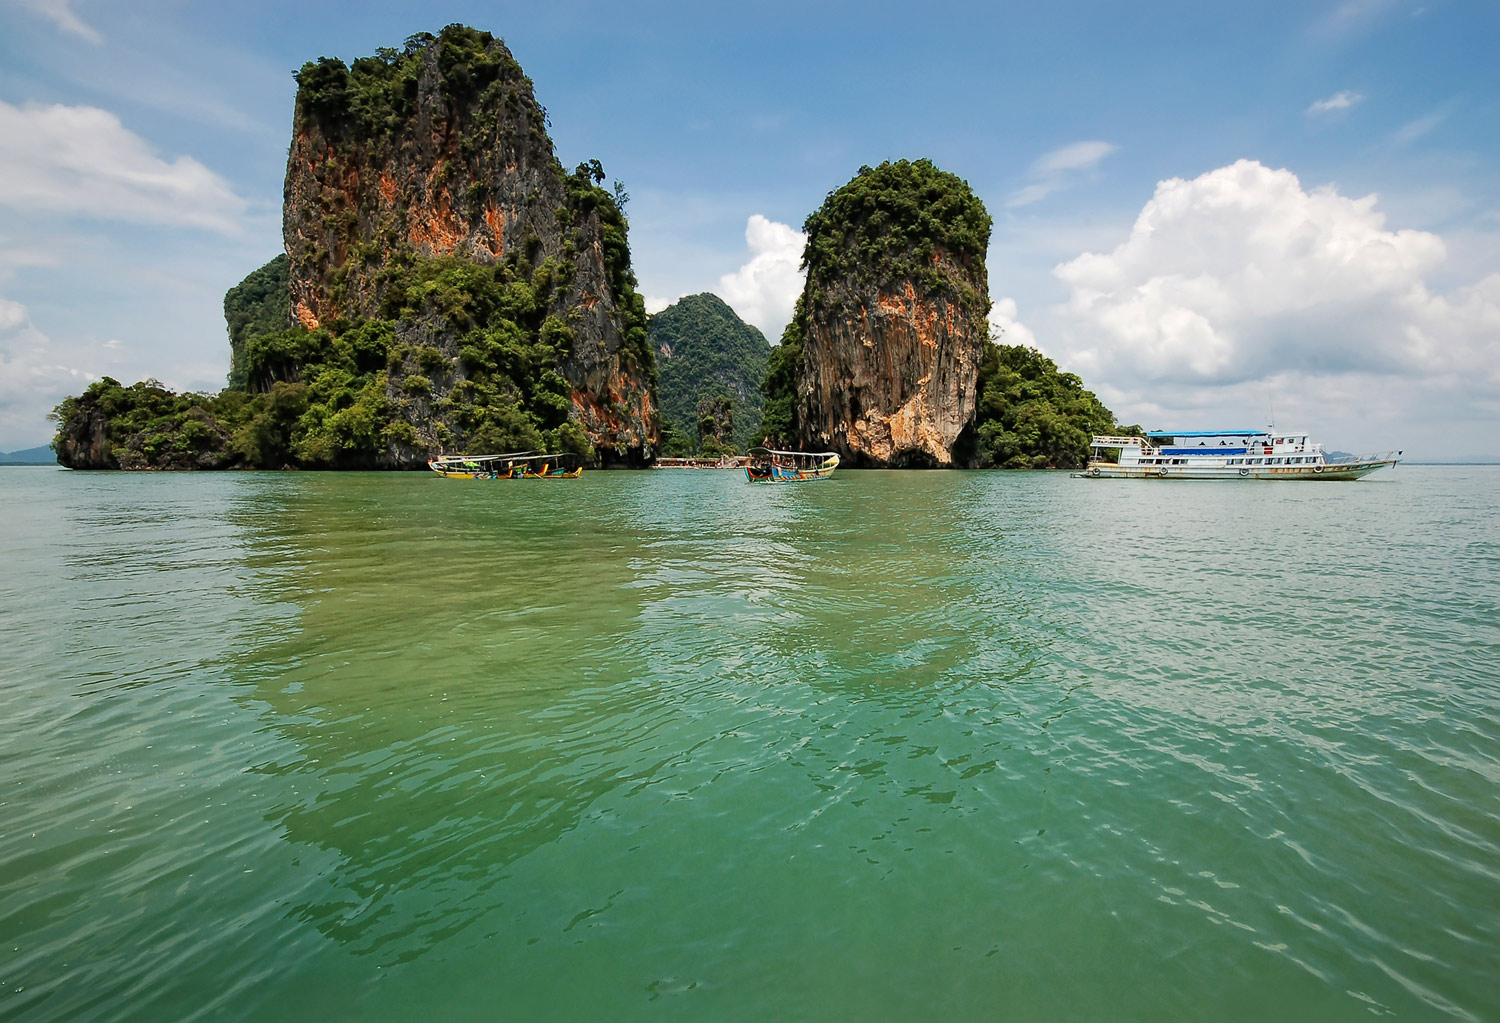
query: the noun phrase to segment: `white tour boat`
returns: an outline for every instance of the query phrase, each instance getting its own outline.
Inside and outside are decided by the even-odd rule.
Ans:
[[[1306,434],[1272,430],[1154,431],[1142,436],[1093,436],[1092,455],[1086,468],[1071,475],[1086,478],[1336,480],[1353,480],[1400,461],[1401,451],[1328,460],[1320,444],[1310,443]]]

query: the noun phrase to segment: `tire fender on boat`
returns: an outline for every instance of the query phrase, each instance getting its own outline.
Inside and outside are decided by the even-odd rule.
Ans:
[[[1247,468],[1239,468],[1239,475],[1243,477],[1250,475],[1250,470]]]
[[[1094,477],[1100,476],[1100,471],[1097,467],[1090,469],[1090,475]]]
[[[1313,473],[1322,473],[1325,468],[1321,465],[1317,465],[1313,467]]]

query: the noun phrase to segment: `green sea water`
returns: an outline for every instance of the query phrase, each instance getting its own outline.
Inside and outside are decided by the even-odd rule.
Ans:
[[[478,483],[411,474],[116,474],[0,469],[0,1018],[7,1020],[823,1020],[1500,1019],[1500,467],[1401,467],[1349,484],[1082,482],[1061,474],[841,472],[825,484],[756,488],[729,472],[591,472],[576,482]]]

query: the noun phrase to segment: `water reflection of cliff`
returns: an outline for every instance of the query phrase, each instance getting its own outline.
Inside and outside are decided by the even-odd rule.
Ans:
[[[931,813],[961,812],[996,759],[950,748],[949,716],[990,706],[968,687],[1024,675],[1035,650],[1004,619],[1027,616],[1027,594],[1003,575],[980,587],[965,566],[965,499],[935,514],[921,479],[913,492],[891,480],[878,512],[869,506],[870,486],[758,489],[717,474],[587,474],[577,484],[482,484],[400,476],[303,477],[239,509],[264,600],[288,612],[235,671],[265,706],[268,726],[297,744],[301,757],[261,767],[295,795],[269,815],[291,841],[331,852],[338,863],[287,899],[291,914],[351,951],[394,963],[416,957],[496,910],[539,906],[538,893],[504,887],[519,862],[576,830],[615,827],[595,820],[647,786],[691,789],[737,771],[753,791],[776,791],[774,815],[794,829],[838,800],[883,791],[907,793],[887,817],[917,801]]]
[[[294,608],[284,625],[238,663],[237,673],[267,707],[267,724],[299,745],[302,760],[262,766],[298,795],[271,816],[290,840],[337,852],[338,870],[304,889],[290,911],[351,951],[402,962],[464,927],[493,903],[478,896],[504,878],[507,865],[576,826],[588,806],[603,792],[650,774],[657,766],[637,740],[670,714],[637,685],[641,661],[631,639],[639,606],[630,587],[638,538],[632,524],[573,484],[476,484],[387,476],[304,477],[235,511],[255,541],[249,556],[265,589],[260,598]]]

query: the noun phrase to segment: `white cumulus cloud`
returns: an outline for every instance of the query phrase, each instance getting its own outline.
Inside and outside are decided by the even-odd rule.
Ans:
[[[15,106],[0,102],[0,203],[28,211],[38,210],[106,219],[197,227],[229,234],[240,232],[246,204],[222,178],[191,157],[180,156],[169,162],[156,155],[145,141],[124,127],[113,113],[93,107],[54,105]]]
[[[26,306],[18,302],[11,301],[0,297],[0,336],[20,328],[28,322],[28,312]]]
[[[1306,113],[1311,116],[1329,114],[1347,110],[1358,104],[1365,98],[1362,94],[1345,90],[1323,99],[1317,100],[1308,107]]]
[[[1448,294],[1435,294],[1425,279],[1447,258],[1443,240],[1431,232],[1389,229],[1375,195],[1350,199],[1331,186],[1306,190],[1294,174],[1245,160],[1189,180],[1161,181],[1127,237],[1110,252],[1083,254],[1053,270],[1072,293],[1059,321],[1066,364],[1128,405],[1178,409],[1222,399],[1227,390],[1253,383],[1264,393],[1282,390],[1311,410],[1339,393],[1361,393],[1351,379],[1380,380],[1379,394],[1409,414],[1433,400],[1466,407],[1476,415],[1494,415],[1500,390],[1500,273]]]
[[[52,432],[45,415],[67,394],[80,392],[95,376],[70,364],[87,363],[92,355],[80,349],[64,350],[31,324],[28,308],[23,304],[0,296],[0,452],[42,444]]]
[[[783,329],[790,320],[805,277],[799,266],[807,237],[788,225],[773,221],[758,213],[748,218],[745,236],[752,258],[737,270],[720,278],[719,295],[741,318],[759,328],[773,344],[777,342]]]
[[[1037,347],[1036,337],[1032,330],[1019,320],[1018,304],[1013,297],[1003,297],[993,301],[988,319],[994,335],[1001,344]]]

